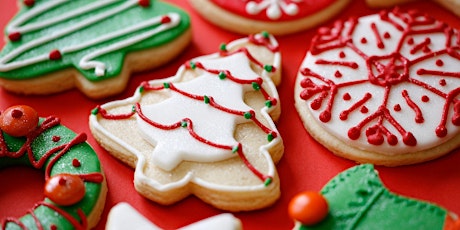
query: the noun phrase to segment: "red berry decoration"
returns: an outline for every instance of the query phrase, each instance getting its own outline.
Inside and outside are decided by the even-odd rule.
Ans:
[[[18,106],[13,106],[6,109],[0,116],[0,128],[6,133],[11,136],[18,137],[25,136],[35,129],[38,125],[39,119],[37,112],[32,108],[28,106],[24,105],[16,105]]]
[[[18,41],[20,40],[22,36],[21,33],[17,32],[13,32],[8,35],[9,40],[13,42]]]
[[[50,51],[49,55],[49,59],[52,60],[60,60],[62,57],[62,55],[59,50],[55,49],[51,51]]]
[[[56,204],[64,206],[72,205],[80,201],[84,196],[86,192],[84,182],[78,175],[66,174],[58,174],[53,176],[47,180],[45,186],[44,191],[44,195]]]
[[[290,201],[288,209],[289,214],[291,218],[302,223],[304,225],[311,226],[317,224],[323,220],[328,214],[328,204],[326,200],[320,193],[307,191],[308,192],[302,192],[297,195]]]

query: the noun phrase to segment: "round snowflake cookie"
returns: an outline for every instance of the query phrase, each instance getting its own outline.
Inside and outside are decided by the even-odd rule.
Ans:
[[[359,162],[365,162],[389,166],[407,165],[427,161],[442,156],[459,146],[460,140],[460,72],[458,68],[460,61],[460,32],[446,24],[421,13],[413,11],[405,12],[395,9],[364,17],[338,21],[330,28],[321,28],[313,39],[310,49],[300,67],[295,86],[295,97],[296,107],[309,133],[318,141],[337,155]]]
[[[242,34],[250,34],[257,33],[261,31],[267,31],[275,35],[281,35],[293,33],[313,27],[329,19],[338,13],[348,4],[349,0],[324,0],[320,1],[306,0],[235,0],[231,1],[219,0],[189,0],[194,9],[210,22],[225,29]]]

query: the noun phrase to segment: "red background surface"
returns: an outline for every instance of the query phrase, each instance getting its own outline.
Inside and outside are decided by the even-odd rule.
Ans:
[[[221,212],[194,197],[190,197],[172,206],[161,206],[142,197],[133,188],[133,170],[112,157],[98,145],[90,133],[88,125],[88,118],[91,109],[98,105],[112,100],[130,97],[140,82],[156,78],[164,78],[174,75],[178,67],[187,60],[194,57],[216,52],[221,42],[229,42],[242,36],[221,29],[208,23],[193,11],[186,0],[170,0],[174,3],[189,12],[192,18],[193,40],[189,47],[177,59],[165,66],[148,72],[132,76],[127,89],[120,95],[102,100],[93,101],[87,98],[77,90],[71,90],[60,94],[37,97],[13,95],[0,89],[0,111],[14,104],[26,104],[35,108],[43,118],[52,114],[61,118],[61,123],[79,133],[84,132],[88,134],[88,141],[95,149],[105,170],[109,190],[103,215],[96,229],[104,229],[109,209],[120,201],[128,202],[154,223],[163,228],[178,228]],[[277,125],[285,143],[285,153],[278,165],[282,194],[280,199],[271,207],[262,210],[234,214],[242,220],[244,229],[290,229],[294,226],[287,213],[288,202],[297,193],[306,190],[319,191],[334,175],[356,164],[350,161],[336,157],[312,139],[304,129],[294,106],[293,90],[296,73],[309,46],[310,41],[317,28],[313,28],[293,35],[278,37],[282,54],[283,80],[279,88],[282,110],[282,115]],[[405,195],[437,203],[460,215],[460,151],[458,150],[446,156],[430,162],[416,165],[393,168],[377,167],[383,181],[391,191]],[[0,219],[9,216],[18,217],[24,215],[34,203],[44,198],[42,188],[44,183],[42,172],[31,169],[14,167],[0,170]],[[400,6],[404,9],[417,9],[423,12],[430,13],[436,18],[447,22],[459,29],[460,21],[455,15],[429,0]],[[378,12],[365,6],[363,0],[355,0],[334,19],[366,15]],[[4,27],[17,10],[16,0],[0,0],[0,27]],[[330,25],[332,21],[328,21],[324,25]],[[1,40],[0,47],[5,43]]]

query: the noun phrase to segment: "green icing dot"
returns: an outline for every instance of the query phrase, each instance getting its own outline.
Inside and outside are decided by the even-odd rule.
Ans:
[[[222,43],[219,48],[219,50],[223,51],[227,51],[227,45],[224,43]]]
[[[246,112],[245,111],[244,116],[246,119],[251,119],[252,118],[252,114],[250,112]]]
[[[189,63],[191,69],[195,69],[196,67],[196,66],[195,62],[191,61]]]
[[[272,65],[264,65],[264,70],[268,72],[272,72],[274,68]]]
[[[222,80],[226,78],[227,76],[225,72],[220,72],[218,75],[218,77]]]
[[[232,153],[234,153],[238,152],[239,148],[238,146],[234,146],[232,149]]]
[[[271,108],[272,106],[272,101],[271,100],[267,100],[265,103],[265,105],[266,107]]]
[[[270,185],[272,181],[272,179],[273,178],[269,177],[265,180],[264,185],[266,186]]]
[[[210,100],[210,98],[209,97],[205,95],[203,99],[205,104],[209,104]]]
[[[262,31],[261,34],[264,38],[269,38],[270,34],[266,31]]]
[[[258,83],[254,82],[252,82],[252,86],[254,90],[260,90],[260,85]]]
[[[188,125],[187,121],[183,120],[182,122],[181,120],[181,127],[185,127],[184,128],[188,126]]]
[[[139,87],[139,92],[142,93],[143,93],[145,89],[144,86],[140,86],[142,87]]]
[[[274,138],[274,136],[271,132],[269,135],[268,133],[267,139],[270,143]]]
[[[163,85],[165,89],[169,89],[170,87],[170,83],[166,82],[164,83],[163,84]]]
[[[95,108],[92,110],[91,111],[92,116],[93,115],[97,115],[99,113],[99,109],[97,107]]]

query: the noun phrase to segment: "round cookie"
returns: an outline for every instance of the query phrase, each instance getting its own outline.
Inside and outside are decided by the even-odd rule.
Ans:
[[[240,0],[227,1],[223,0],[191,0],[189,1],[196,11],[200,13],[203,17],[212,23],[230,31],[245,34],[253,34],[262,31],[267,31],[272,34],[277,35],[283,35],[298,32],[315,26],[331,18],[337,14],[348,4],[349,0],[325,0],[321,1],[305,0],[252,0],[248,1]]]
[[[378,173],[371,164],[365,164],[353,167],[339,174],[326,184],[321,191],[321,194],[327,202],[326,214],[320,222],[310,223],[300,222],[298,217],[306,214],[311,217],[317,215],[316,212],[324,212],[324,206],[311,204],[315,202],[305,202],[304,193],[300,193],[294,197],[289,205],[289,209],[294,209],[303,210],[304,214],[301,215],[289,213],[296,223],[294,229],[312,230],[317,229],[337,230],[342,229],[410,229],[429,230],[436,229],[455,230],[460,229],[460,220],[456,214],[436,204],[403,196],[392,192],[387,189],[379,178]]]
[[[14,93],[38,95],[56,93],[73,88],[77,88],[90,98],[102,98],[122,92],[125,88],[131,73],[148,70],[164,64],[179,54],[189,43],[191,39],[190,19],[187,13],[176,7],[163,2],[154,0],[98,1],[26,0],[16,15],[6,26],[5,33],[7,42],[0,53],[0,86]]]
[[[209,204],[222,210],[237,211],[246,211],[264,208],[273,204],[280,196],[279,179],[275,165],[283,155],[284,145],[274,122],[280,117],[280,103],[275,84],[280,82],[281,74],[281,56],[276,39],[271,34],[261,33],[223,44],[216,53],[198,57],[184,63],[172,77],[142,83],[132,97],[123,100],[113,101],[97,107],[90,116],[90,128],[96,140],[111,154],[135,169],[134,182],[136,190],[142,195],[160,204],[169,205],[177,202],[192,194]]]
[[[19,218],[7,217],[0,222],[2,229],[14,229],[18,228],[27,229],[91,229],[98,223],[104,207],[107,190],[105,178],[98,157],[90,145],[86,143],[86,134],[77,134],[60,124],[60,119],[52,116],[45,118],[39,118],[36,112],[30,107],[21,105],[8,108],[0,115],[1,130],[0,135],[0,168],[22,165],[29,166],[43,171],[46,183],[44,193],[45,199],[37,203],[28,210],[24,210],[25,215]],[[26,132],[19,132],[10,130],[29,130]]]
[[[359,18],[337,21],[332,28],[321,28],[313,39],[310,49],[301,65],[295,84],[295,105],[306,128],[313,137],[335,154],[355,161],[390,166],[407,165],[432,160],[450,152],[460,145],[460,103],[459,99],[460,87],[460,73],[457,67],[460,63],[460,56],[458,52],[460,46],[459,31],[426,15],[414,11],[404,12],[396,8],[391,11]]]

